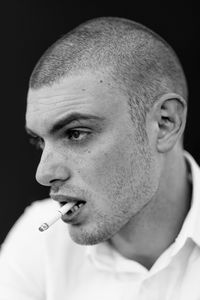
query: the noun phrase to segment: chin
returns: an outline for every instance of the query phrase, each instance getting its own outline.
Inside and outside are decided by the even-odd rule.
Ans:
[[[110,235],[109,235],[104,232],[99,232],[101,231],[95,232],[95,230],[91,231],[92,230],[88,231],[84,230],[85,229],[74,230],[74,228],[70,228],[69,231],[70,236],[73,241],[78,244],[83,245],[94,245],[107,241],[110,237]]]

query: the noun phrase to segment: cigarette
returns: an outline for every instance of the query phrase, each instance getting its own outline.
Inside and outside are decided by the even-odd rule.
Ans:
[[[46,230],[56,222],[65,214],[74,206],[74,203],[70,202],[72,203],[67,203],[63,206],[50,218],[49,219],[49,220],[43,223],[38,229],[42,232]]]

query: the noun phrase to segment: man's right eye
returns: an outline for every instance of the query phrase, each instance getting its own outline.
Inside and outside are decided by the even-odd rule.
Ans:
[[[30,144],[34,145],[36,149],[41,150],[45,149],[44,148],[44,142],[42,138],[35,136],[36,137],[32,136],[29,140]]]

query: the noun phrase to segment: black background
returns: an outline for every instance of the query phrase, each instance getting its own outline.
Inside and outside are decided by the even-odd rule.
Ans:
[[[48,195],[48,190],[36,183],[34,176],[39,156],[29,143],[24,128],[24,120],[28,82],[30,74],[35,64],[46,48],[65,33],[86,20],[100,16],[115,16],[129,18],[139,22],[154,30],[169,42],[175,50],[181,61],[187,77],[190,91],[188,123],[185,136],[185,147],[196,159],[200,163],[199,107],[199,49],[199,11],[192,1],[183,3],[164,1],[157,2],[151,1],[129,2],[123,1],[119,2],[99,1],[88,2],[82,1],[42,1],[15,0],[0,4],[0,36],[1,40],[0,53],[1,99],[0,103],[1,113],[0,164],[1,186],[0,209],[0,244],[13,224],[28,204],[37,199],[42,199]]]

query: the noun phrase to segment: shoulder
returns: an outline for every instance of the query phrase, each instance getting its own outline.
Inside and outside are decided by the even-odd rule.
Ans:
[[[78,265],[85,254],[84,248],[72,242],[71,238],[69,237],[67,225],[60,220],[45,232],[39,232],[38,227],[47,219],[45,218],[54,213],[58,208],[58,204],[50,199],[40,201],[36,201],[26,208],[22,215],[15,224],[9,233],[2,246],[0,256],[0,289],[5,295],[9,295],[11,299],[16,299],[16,295],[20,294],[19,299],[29,299],[26,295],[35,295],[33,299],[43,299],[42,295],[46,294],[44,290],[46,284],[45,281],[50,279],[56,280],[55,270],[58,270],[62,277],[66,276],[66,265],[69,273],[72,268],[74,268],[74,264]],[[48,276],[46,276],[46,272],[48,269]]]
[[[35,202],[27,208],[26,208],[24,212],[14,225],[8,234],[1,248],[0,259],[0,285],[1,295],[5,295],[10,299],[29,299],[28,294],[34,295],[35,299],[40,299],[39,295],[43,293],[44,280],[45,276],[44,271],[44,237],[39,234],[38,227],[43,215],[44,211],[52,211],[54,204],[53,202],[48,200]]]

